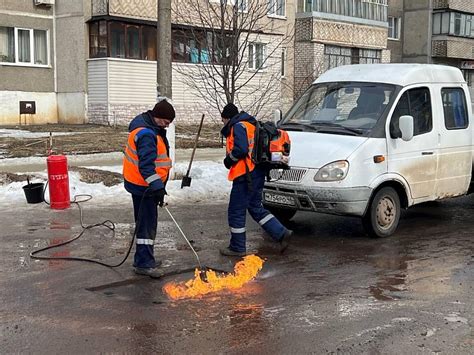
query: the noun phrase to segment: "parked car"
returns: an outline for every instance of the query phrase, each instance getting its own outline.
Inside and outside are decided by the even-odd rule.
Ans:
[[[271,170],[271,181],[264,184],[264,205],[281,219],[290,219],[299,210],[361,217],[366,231],[372,236],[383,237],[392,235],[397,229],[402,209],[424,202],[444,199],[467,194],[472,183],[473,151],[472,111],[468,87],[459,69],[447,66],[422,64],[370,64],[337,67],[321,75],[307,90],[278,124],[288,132],[292,141],[289,170]]]

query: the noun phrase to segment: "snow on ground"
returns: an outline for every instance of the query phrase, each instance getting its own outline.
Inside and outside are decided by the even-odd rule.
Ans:
[[[231,184],[227,179],[227,170],[221,163],[210,161],[198,161],[193,163],[190,175],[192,179],[191,186],[181,189],[181,179],[169,181],[166,188],[168,195],[165,199],[169,204],[178,203],[213,202],[226,200],[230,192]],[[71,199],[76,195],[83,194],[89,194],[93,196],[93,203],[98,204],[117,204],[130,203],[130,194],[124,189],[123,184],[107,187],[102,183],[90,184],[79,181],[79,173],[70,171],[69,174],[69,180]],[[7,185],[0,186],[0,205],[4,205],[27,204],[25,196],[22,188],[27,183],[23,182],[15,182]],[[122,167],[118,165],[111,166],[87,166],[91,168],[121,173]],[[31,182],[46,182],[47,175],[46,170],[38,172],[30,172],[39,178],[31,179]],[[187,163],[177,163],[174,168],[179,177],[185,174],[188,166]],[[47,190],[46,195],[46,200],[49,200],[49,194]]]
[[[32,132],[24,130],[4,129],[0,129],[0,138],[46,138],[50,136],[50,132]],[[71,135],[80,133],[82,132],[55,132],[54,131],[53,136],[58,136]]]

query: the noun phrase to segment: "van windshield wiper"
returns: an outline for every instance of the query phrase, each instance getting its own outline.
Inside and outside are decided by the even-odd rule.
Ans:
[[[342,125],[330,122],[314,122],[311,124],[317,127],[317,126],[321,126],[332,127],[344,130],[345,131],[350,132],[356,135],[360,135],[363,134],[363,131],[359,129],[346,127],[347,126],[342,126]]]
[[[286,130],[305,131],[309,129],[310,130],[318,132],[318,128],[310,124],[301,123],[297,122],[290,122],[288,123],[284,123],[279,126],[286,128],[284,129]]]

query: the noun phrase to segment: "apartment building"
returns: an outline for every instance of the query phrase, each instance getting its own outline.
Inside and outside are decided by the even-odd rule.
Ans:
[[[295,87],[294,94],[295,98],[299,96],[311,82],[315,80],[320,74],[327,70],[341,65],[365,63],[381,63],[390,62],[390,52],[387,48],[388,25],[387,21],[388,7],[387,0],[298,0],[295,27],[295,69],[294,73]]]
[[[0,124],[24,123],[33,124],[62,122],[75,123],[127,124],[134,115],[147,109],[156,102],[157,0],[3,0],[0,10]],[[253,4],[259,1],[265,10],[264,15],[257,19],[264,24],[251,29],[245,37],[247,43],[240,50],[242,58],[237,85],[242,85],[235,102],[250,111],[257,107],[261,116],[269,116],[274,108],[289,108],[293,99],[293,38],[295,6],[291,0],[237,0],[241,17],[247,19],[255,8]],[[201,113],[207,113],[209,117],[219,118],[218,109],[210,107],[199,84],[198,68],[219,65],[225,58],[216,46],[219,39],[208,24],[190,21],[179,16],[173,11],[172,27],[173,99],[181,123],[199,120]],[[220,5],[220,1],[210,0],[174,0],[173,5],[184,13],[196,14],[190,3],[196,1],[201,6]],[[19,115],[20,102],[34,102],[35,114]],[[228,0],[232,7],[235,1]],[[197,78],[193,84],[190,79]],[[259,96],[266,97],[259,101]]]
[[[389,0],[389,25],[392,30],[389,34],[388,48],[392,51],[392,62],[408,62],[442,64],[454,66],[461,69],[471,90],[471,97],[474,93],[474,1],[470,0]]]
[[[79,1],[61,1],[53,7],[55,0],[3,0],[0,5],[0,124],[36,124],[61,122],[76,123],[83,123],[85,116],[86,89],[85,74],[86,49],[83,4]],[[20,115],[20,101],[27,110],[35,113]]]

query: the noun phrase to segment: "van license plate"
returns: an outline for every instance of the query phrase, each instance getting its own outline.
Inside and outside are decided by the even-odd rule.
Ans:
[[[295,206],[295,201],[293,197],[276,194],[267,192],[266,193],[265,191],[264,196],[265,201],[284,205],[288,205]]]

